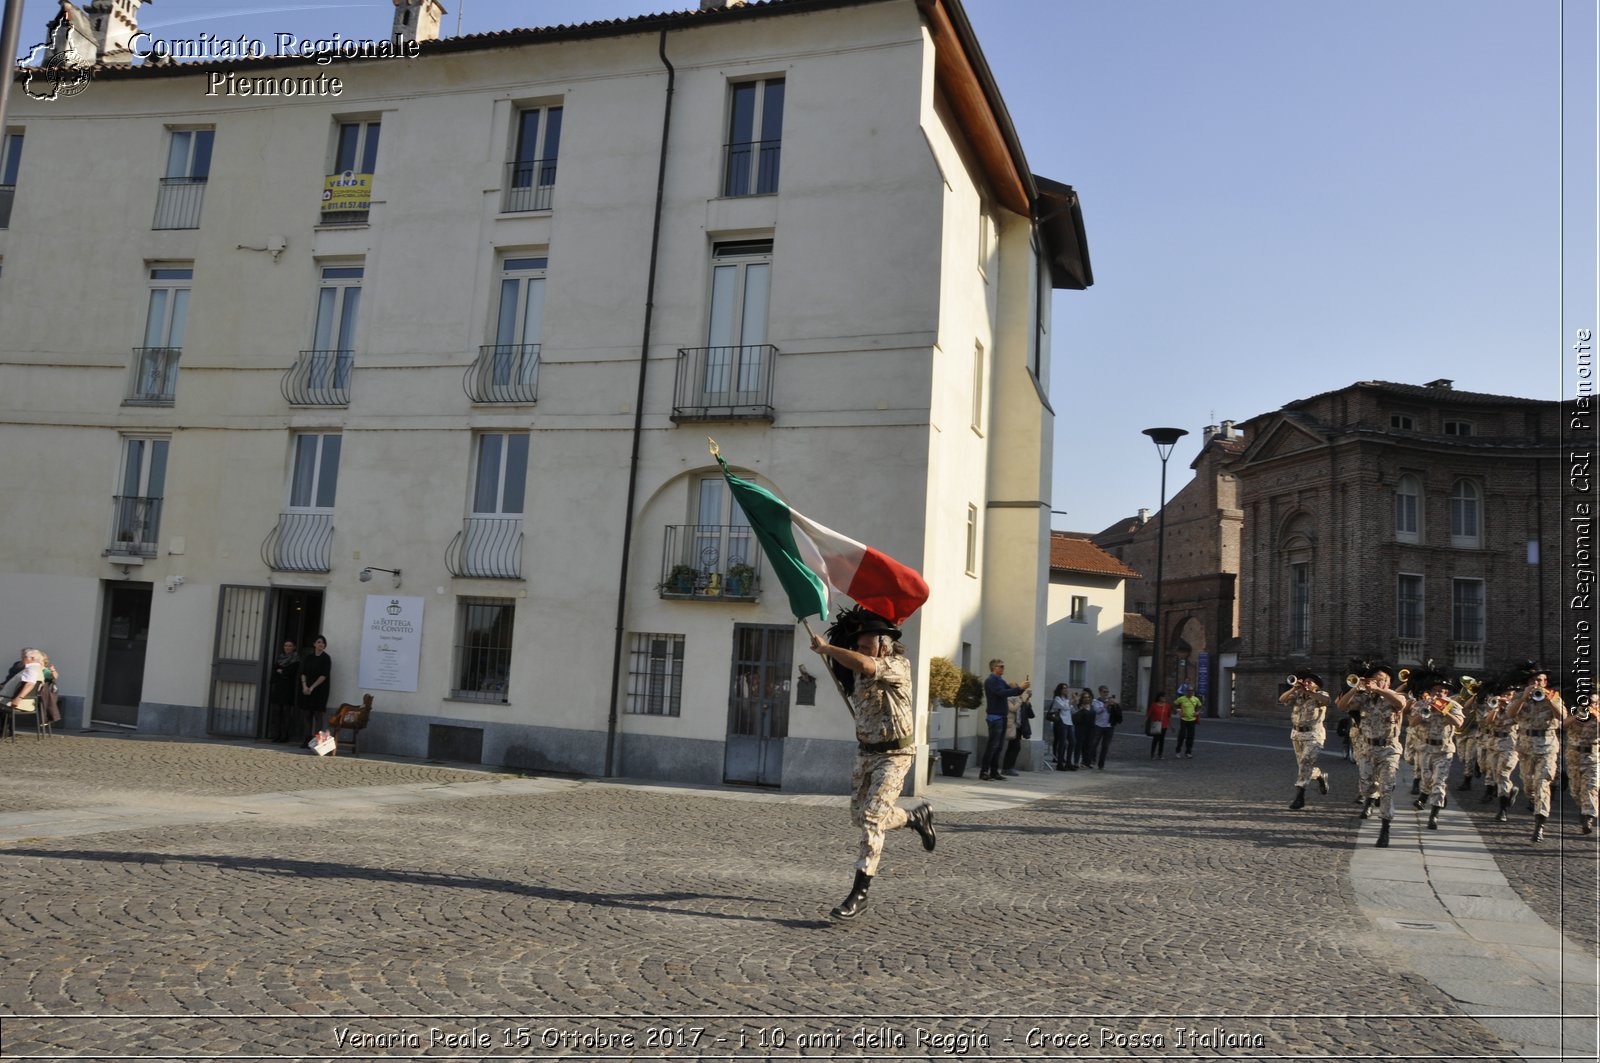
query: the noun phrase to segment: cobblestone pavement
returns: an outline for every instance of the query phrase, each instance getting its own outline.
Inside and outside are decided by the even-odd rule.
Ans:
[[[939,812],[939,849],[927,855],[909,830],[892,835],[866,912],[852,924],[832,924],[826,912],[848,889],[856,843],[844,800],[535,779],[374,758],[317,758],[281,747],[70,736],[0,745],[0,795],[13,827],[0,844],[4,973],[0,978],[0,1055],[367,1059],[394,1056],[567,1059],[935,1057],[1054,1059],[1283,1058],[1517,1059],[1520,1053],[1420,978],[1354,903],[1347,872],[1357,840],[1353,766],[1330,759],[1335,791],[1290,814],[1293,762],[1279,729],[1205,720],[1194,760],[1149,762],[1139,735],[1119,735],[1106,769],[1053,778],[1057,796],[994,810]],[[1593,908],[1594,847],[1573,829],[1533,860],[1507,837],[1507,874],[1531,906],[1592,945],[1594,921],[1565,916],[1576,895]],[[956,808],[980,783],[936,783],[930,799]]]

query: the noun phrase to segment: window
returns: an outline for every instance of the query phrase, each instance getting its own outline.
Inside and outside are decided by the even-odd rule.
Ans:
[[[1402,640],[1412,640],[1419,641],[1423,639],[1424,601],[1424,584],[1422,575],[1400,574],[1397,579],[1397,637]],[[1418,655],[1404,655],[1409,659]]]
[[[980,205],[978,221],[978,269],[987,278],[997,278],[995,271],[998,259],[998,235],[996,222],[987,208]]]
[[[678,716],[680,712],[683,675],[685,638],[682,634],[638,633],[634,636],[630,666],[627,711],[632,714]]]
[[[289,506],[296,510],[331,510],[334,505],[342,443],[342,435],[307,433],[295,436],[294,454]]]
[[[24,140],[23,132],[6,133],[0,144],[0,229],[8,228]]]
[[[547,265],[545,256],[518,256],[505,259],[502,265],[499,298],[496,314],[495,339],[480,370],[487,393],[479,401],[532,401],[536,397]]]
[[[517,111],[513,158],[508,167],[508,178],[503,210],[507,212],[550,210],[558,159],[563,110],[558,106],[545,108],[522,108]]]
[[[771,361],[767,341],[767,322],[772,250],[771,240],[720,244],[714,247],[706,354],[700,389],[701,406],[742,406],[762,403]]]
[[[479,434],[472,506],[474,516],[518,515],[523,513],[529,439],[527,433],[485,433]]]
[[[972,395],[971,426],[974,431],[981,435],[983,429],[985,360],[984,356],[985,352],[981,342],[975,342],[972,376]]]
[[[343,390],[348,388],[358,321],[364,267],[352,265],[322,267],[312,349],[309,353],[309,381],[312,389]]]
[[[1473,425],[1468,422],[1452,420],[1446,420],[1444,424],[1444,435],[1464,437],[1473,435]]]
[[[1390,418],[1390,425],[1393,429],[1409,431],[1414,429],[1414,421],[1411,415],[1401,414],[1392,414]]]
[[[1481,543],[1480,516],[1481,512],[1479,491],[1474,483],[1465,479],[1454,482],[1449,498],[1451,545],[1475,547]]]
[[[734,84],[731,89],[729,133],[726,147],[723,195],[729,197],[777,193],[778,189],[785,81],[781,77]]]
[[[1419,480],[1413,475],[1404,475],[1399,480],[1395,489],[1394,504],[1395,536],[1398,541],[1415,543],[1420,541],[1420,502],[1421,490]]]
[[[1071,598],[1071,607],[1068,620],[1075,623],[1087,623],[1088,602],[1086,596],[1074,594]]]
[[[1076,689],[1087,686],[1087,674],[1086,670],[1087,664],[1086,660],[1070,659],[1068,663],[1068,675],[1066,681],[1069,687]]]
[[[1290,615],[1289,619],[1290,651],[1296,653],[1309,653],[1311,620],[1311,567],[1309,563],[1302,562],[1290,564]]]
[[[459,601],[455,677],[450,697],[467,700],[508,703],[514,617],[514,601],[509,599],[464,598]]]
[[[1452,587],[1452,638],[1454,642],[1479,643],[1484,641],[1485,618],[1483,581],[1476,579],[1454,579]]]
[[[696,524],[692,535],[694,555],[689,563],[702,574],[717,572],[725,573],[728,567],[735,564],[752,564],[758,552],[745,512],[732,498],[725,479],[720,476],[702,478],[698,481],[695,514]]]
[[[167,162],[160,184],[153,229],[190,229],[199,227],[204,188],[209,176],[214,136],[213,129],[174,129],[169,132]]]
[[[967,508],[965,561],[965,572],[970,576],[975,576],[977,564],[978,516],[977,506],[969,504]]]
[[[150,269],[148,276],[150,286],[147,307],[147,317],[142,346],[134,350],[134,375],[127,402],[131,404],[170,405],[174,401],[177,372],[185,335],[193,268],[180,266],[158,266]]]
[[[168,453],[169,439],[162,437],[124,437],[121,475],[118,494],[114,499],[113,552],[137,554],[152,557],[156,555]]]
[[[363,224],[368,221],[381,127],[381,122],[374,121],[343,121],[338,124],[335,134],[330,171],[322,193],[320,221],[325,224]]]

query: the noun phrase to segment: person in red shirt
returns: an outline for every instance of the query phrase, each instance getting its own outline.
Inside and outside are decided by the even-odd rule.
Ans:
[[[1165,701],[1165,691],[1159,691],[1147,711],[1146,731],[1152,738],[1150,753],[1150,759],[1164,759],[1164,750],[1166,735],[1169,728],[1172,706]]]

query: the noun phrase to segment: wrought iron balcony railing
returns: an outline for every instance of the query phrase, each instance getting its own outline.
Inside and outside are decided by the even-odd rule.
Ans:
[[[477,360],[466,372],[463,379],[463,390],[474,403],[532,403],[536,401],[541,344],[497,344],[481,346]]]
[[[9,228],[9,224],[16,185],[0,185],[0,229]]]
[[[113,496],[114,512],[110,546],[106,552],[111,555],[153,557],[157,555],[160,517],[163,497]]]
[[[155,347],[133,349],[132,365],[128,391],[122,404],[130,406],[170,406],[174,403],[181,348]]]
[[[161,178],[152,230],[193,229],[199,226],[207,178],[179,177]]]
[[[772,381],[777,349],[769,344],[745,345],[679,349],[672,420],[676,422],[716,420],[772,420],[774,415],[772,403]]]
[[[749,525],[672,525],[665,528],[663,564],[659,587],[662,598],[716,597],[752,601],[759,597],[762,553]]]
[[[778,192],[781,151],[781,139],[730,143],[725,145],[725,155],[723,197],[774,194]]]
[[[523,536],[521,516],[501,517],[467,517],[461,532],[453,538],[446,551],[446,566],[452,575],[458,577],[497,579],[522,579],[521,567]]]
[[[281,389],[285,398],[291,405],[312,406],[331,406],[348,405],[350,398],[350,378],[353,365],[353,352],[345,350],[312,350],[299,352],[298,361],[282,377]]]
[[[285,572],[327,573],[331,570],[332,513],[327,512],[290,511],[281,513],[279,520],[261,543],[261,558],[270,570]]]
[[[557,158],[539,160],[515,161],[507,164],[502,212],[506,213],[550,210],[557,167]]]

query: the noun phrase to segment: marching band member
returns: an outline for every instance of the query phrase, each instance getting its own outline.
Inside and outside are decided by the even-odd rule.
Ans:
[[[1450,681],[1444,674],[1428,670],[1410,676],[1410,688],[1418,693],[1411,703],[1409,716],[1412,732],[1418,735],[1418,752],[1415,767],[1421,779],[1421,796],[1414,806],[1420,809],[1432,801],[1428,829],[1438,830],[1438,817],[1446,802],[1450,767],[1455,751],[1455,733],[1464,723],[1463,707],[1450,696]]]
[[[1566,739],[1566,761],[1570,792],[1575,794],[1578,801],[1583,834],[1591,834],[1595,828],[1597,816],[1597,805],[1600,801],[1600,718],[1595,715],[1586,697],[1569,715],[1565,725]]]
[[[1507,822],[1508,810],[1518,791],[1511,778],[1518,762],[1516,750],[1518,741],[1516,721],[1510,716],[1509,707],[1514,697],[1517,684],[1510,676],[1494,679],[1494,692],[1489,696],[1481,727],[1490,758],[1488,777],[1490,786],[1485,794],[1498,796],[1499,809],[1495,818],[1497,822]]]
[[[1558,692],[1548,687],[1544,668],[1530,664],[1521,669],[1528,681],[1509,706],[1509,715],[1519,722],[1519,750],[1523,782],[1533,802],[1535,825],[1531,840],[1536,843],[1542,839],[1550,809],[1551,787],[1558,765],[1559,731],[1568,717]]]
[[[1325,741],[1325,718],[1331,699],[1321,688],[1322,680],[1314,672],[1291,677],[1291,685],[1279,698],[1280,703],[1289,705],[1291,713],[1291,740],[1297,763],[1296,792],[1289,809],[1298,810],[1304,808],[1306,788],[1312,780],[1316,781],[1322,794],[1328,794],[1327,774],[1317,763]]]
[[[1369,791],[1361,815],[1366,820],[1377,807],[1382,821],[1376,847],[1388,847],[1393,810],[1393,794],[1400,757],[1400,733],[1406,701],[1402,695],[1390,688],[1393,676],[1390,666],[1367,661],[1352,663],[1352,674],[1346,681],[1352,685],[1339,699],[1338,708],[1351,713],[1360,712],[1360,726],[1366,741],[1365,755],[1369,765],[1368,771],[1376,796]]]
[[[1404,733],[1402,760],[1412,769],[1413,779],[1410,792],[1414,796],[1422,795],[1422,782],[1423,772],[1421,767],[1424,739],[1421,729],[1413,726],[1406,726]],[[1398,686],[1408,701],[1408,708],[1404,716],[1409,724],[1411,717],[1411,711],[1418,696],[1407,682],[1407,677],[1400,677]],[[1420,801],[1415,807],[1423,807]]]
[[[1455,789],[1464,792],[1471,792],[1474,777],[1483,777],[1486,773],[1484,765],[1481,719],[1483,710],[1478,696],[1480,685],[1470,677],[1463,676],[1460,683],[1458,700],[1464,713],[1465,721],[1456,738],[1457,753],[1463,765],[1462,781]]]

